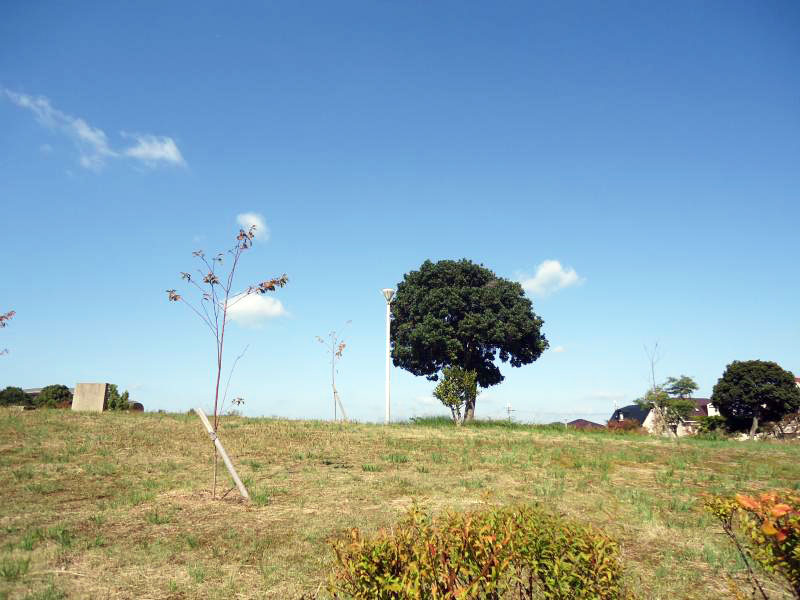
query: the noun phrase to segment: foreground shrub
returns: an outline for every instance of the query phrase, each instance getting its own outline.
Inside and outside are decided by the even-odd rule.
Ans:
[[[372,538],[365,537],[356,529],[351,530],[348,537],[332,541],[337,564],[329,580],[329,591],[337,598],[380,599],[454,599],[481,598],[615,599],[623,597],[618,546],[612,539],[590,528],[571,522],[529,506],[518,506],[472,513],[450,513],[434,520],[415,507],[390,531],[382,530]]]
[[[734,497],[707,496],[705,500],[706,507],[720,522],[725,532],[737,548],[748,567],[753,584],[763,598],[768,598],[750,565],[749,557],[769,573],[776,574],[786,581],[796,598],[800,598],[800,492],[779,493],[772,490],[757,497],[738,494]]]

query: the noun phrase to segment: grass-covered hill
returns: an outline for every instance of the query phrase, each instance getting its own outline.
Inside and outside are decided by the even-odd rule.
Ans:
[[[18,411],[0,408],[0,598],[296,598],[303,594],[324,596],[324,583],[334,558],[326,539],[354,526],[369,531],[392,524],[416,500],[433,512],[476,507],[481,503],[540,503],[552,510],[598,526],[621,542],[626,582],[642,599],[727,597],[730,577],[743,582],[742,564],[714,521],[701,509],[700,494],[796,487],[800,481],[800,445],[766,442],[670,440],[492,424],[457,429],[441,421],[388,426],[226,417],[219,434],[254,497],[251,504],[242,503],[234,489],[222,500],[211,499],[212,455],[209,439],[196,416],[124,413],[93,415],[56,410]],[[221,492],[232,487],[221,469]]]

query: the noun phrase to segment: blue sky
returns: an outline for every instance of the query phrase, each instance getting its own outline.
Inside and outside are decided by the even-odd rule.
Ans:
[[[249,344],[231,385],[231,394],[246,398],[245,414],[327,418],[332,413],[326,356],[314,339],[352,319],[337,383],[349,415],[361,420],[383,419],[384,302],[379,292],[425,260],[466,257],[525,283],[552,347],[538,362],[520,369],[502,368],[507,380],[478,398],[478,416],[500,417],[509,401],[520,419],[548,421],[579,416],[600,420],[640,395],[647,385],[648,365],[643,346],[658,341],[663,353],[656,376],[691,374],[707,396],[726,364],[735,359],[773,359],[789,370],[800,372],[799,258],[800,254],[800,6],[795,2],[727,2],[529,2],[485,3],[437,2],[237,3],[234,8],[211,3],[5,3],[0,10],[0,202],[3,212],[0,311],[17,310],[17,317],[0,334],[0,386],[109,381],[126,388],[149,409],[185,410],[212,398],[213,342],[188,310],[168,303],[163,290],[179,286],[178,273],[192,266],[191,250],[228,248],[241,213],[261,214],[270,232],[243,258],[241,285],[286,272],[291,284],[230,328],[230,360]],[[433,383],[393,370],[393,413],[399,418],[440,411],[430,398]]]

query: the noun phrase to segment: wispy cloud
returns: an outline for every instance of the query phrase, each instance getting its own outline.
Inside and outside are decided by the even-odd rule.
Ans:
[[[569,287],[581,284],[586,280],[579,276],[573,268],[564,268],[558,260],[546,260],[539,264],[533,277],[523,277],[520,282],[523,288],[532,295],[542,297],[547,296],[559,290]]]
[[[14,104],[31,112],[42,126],[66,136],[73,142],[78,151],[78,163],[89,170],[100,171],[109,159],[122,158],[130,158],[151,167],[161,163],[184,166],[185,162],[173,138],[145,134],[128,135],[136,141],[135,145],[123,150],[116,150],[111,147],[107,135],[102,129],[92,126],[83,119],[63,112],[53,106],[48,98],[41,96],[32,96],[15,92],[7,89],[2,89],[2,94]]]
[[[125,137],[129,137],[136,140],[136,144],[124,150],[125,156],[137,159],[143,162],[149,166],[154,166],[160,161],[179,166],[185,165],[185,162],[180,151],[172,138],[147,134],[142,135],[138,134],[125,134]]]
[[[255,294],[251,294],[246,296],[237,296],[231,299],[231,305],[228,311],[228,315],[232,321],[234,321],[243,326],[250,327],[259,327],[264,324],[267,320],[284,316],[288,314],[281,301],[273,297]]]
[[[257,241],[267,241],[270,235],[270,231],[266,223],[264,216],[257,213],[250,212],[238,214],[236,218],[237,222],[243,229],[248,230],[251,226],[255,226],[255,230],[254,234]]]
[[[566,350],[564,346],[559,345],[554,348],[553,347],[553,352],[558,353],[562,353]]]

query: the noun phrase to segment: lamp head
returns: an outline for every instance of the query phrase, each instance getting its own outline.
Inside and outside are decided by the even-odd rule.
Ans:
[[[386,288],[381,290],[383,295],[386,300],[387,304],[391,302],[395,294],[395,290],[394,290],[390,288]]]

